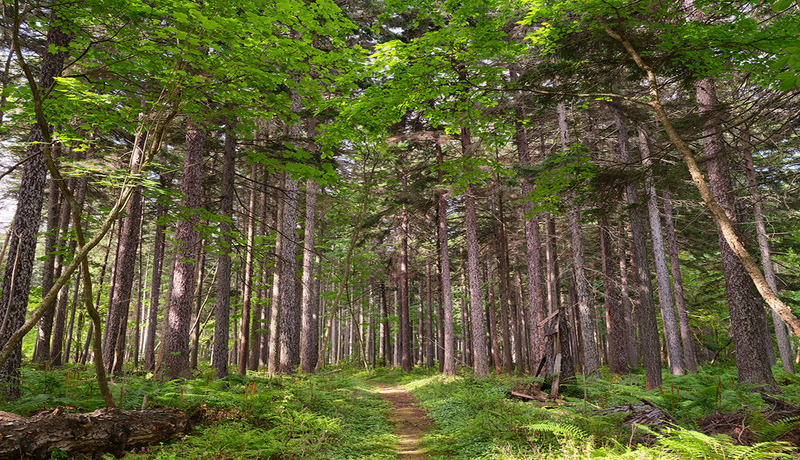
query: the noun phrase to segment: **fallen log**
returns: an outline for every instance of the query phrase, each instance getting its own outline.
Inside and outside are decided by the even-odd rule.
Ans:
[[[530,395],[518,392],[513,391],[509,391],[510,395],[518,398],[530,400],[537,400],[542,402],[546,402],[548,398],[547,398],[546,394]]]
[[[0,413],[0,459],[20,459],[24,458],[45,459],[50,458],[52,452],[63,452],[71,456],[78,453],[91,454],[98,459],[102,453],[111,453],[119,458],[126,450],[149,445],[162,443],[184,435],[188,428],[188,416],[179,410],[170,408],[163,409],[122,411],[114,409],[100,409],[90,413],[67,413],[65,409],[59,407],[53,411],[40,414],[27,419],[7,413]]]

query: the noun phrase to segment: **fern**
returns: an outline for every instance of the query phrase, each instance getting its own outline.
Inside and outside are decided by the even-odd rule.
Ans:
[[[524,427],[531,431],[541,433],[549,433],[559,438],[563,438],[573,440],[581,440],[587,438],[588,434],[580,428],[574,425],[568,423],[551,420],[546,420],[527,425]]]
[[[668,428],[658,440],[658,444],[670,452],[683,458],[714,459],[725,460],[732,459],[755,460],[779,459],[780,458],[791,459],[794,448],[791,444],[783,442],[764,442],[749,446],[735,445],[730,437],[723,435],[707,435],[696,431],[677,428]],[[649,434],[657,435],[656,433],[643,426],[638,427]]]
[[[784,418],[771,423],[768,421],[763,425],[758,427],[756,434],[758,440],[762,442],[774,441],[776,439],[800,426],[800,416],[793,416]],[[750,428],[754,428],[752,424]]]

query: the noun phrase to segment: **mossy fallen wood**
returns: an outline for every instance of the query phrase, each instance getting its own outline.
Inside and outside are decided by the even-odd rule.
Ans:
[[[100,409],[90,413],[68,413],[60,407],[51,412],[43,413],[27,419],[13,414],[0,412],[0,459],[13,459],[30,458],[41,459],[50,458],[52,452],[65,452],[71,456],[78,453],[91,454],[98,458],[101,453],[111,453],[119,457],[127,450],[143,446],[161,443],[184,435],[188,427],[188,415],[178,410],[170,408],[150,410],[137,410],[123,411],[112,409]]]

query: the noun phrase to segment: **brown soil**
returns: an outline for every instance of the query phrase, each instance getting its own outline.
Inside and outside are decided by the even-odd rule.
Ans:
[[[399,438],[397,458],[401,460],[426,460],[425,450],[419,447],[420,440],[428,431],[429,427],[432,423],[419,408],[416,404],[412,395],[404,388],[383,384],[377,384],[382,398],[392,404],[390,419],[394,424],[393,433]]]

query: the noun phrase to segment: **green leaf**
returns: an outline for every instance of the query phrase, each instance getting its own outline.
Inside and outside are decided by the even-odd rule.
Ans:
[[[174,14],[175,20],[180,23],[188,23],[189,21],[188,15],[184,13],[177,11]]]
[[[790,58],[790,56],[789,55],[785,55],[769,66],[772,71],[777,71],[783,68],[788,62]]]
[[[788,8],[793,2],[793,0],[778,0],[772,5],[772,9],[775,13],[776,12],[782,11]]]
[[[780,78],[780,82],[778,86],[781,91],[788,91],[794,88],[797,84],[798,78],[795,74],[791,76],[787,76],[783,78]]]

